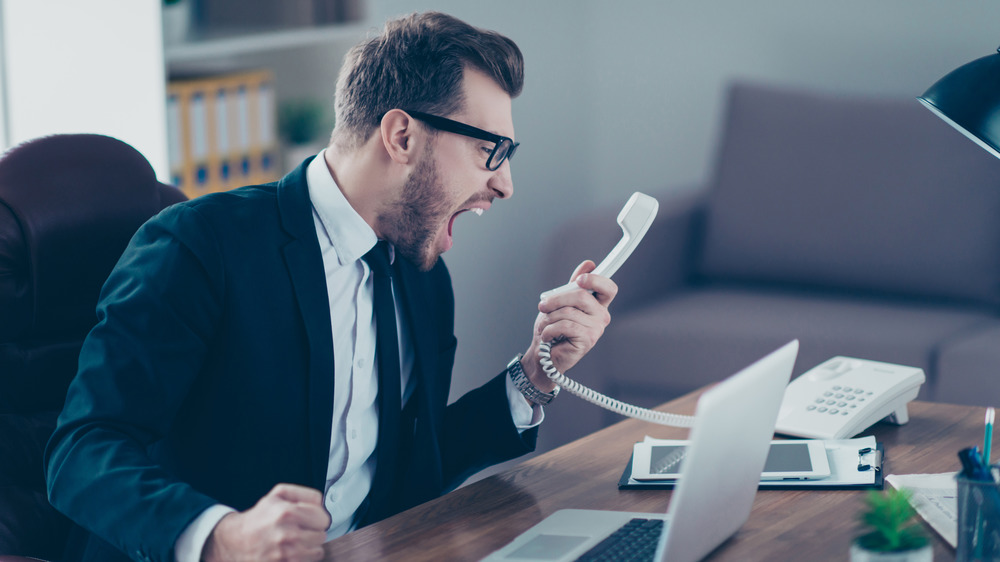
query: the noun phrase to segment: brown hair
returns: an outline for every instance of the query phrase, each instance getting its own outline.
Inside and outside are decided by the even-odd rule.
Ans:
[[[495,32],[477,28],[446,14],[434,12],[409,15],[387,22],[382,33],[359,43],[347,54],[339,76],[336,92],[336,126],[331,140],[351,150],[364,143],[378,126],[385,113],[396,108],[447,116],[460,111],[464,104],[461,86],[464,68],[470,66],[488,75],[513,98],[520,94],[523,84],[523,57],[517,45],[510,39]]]

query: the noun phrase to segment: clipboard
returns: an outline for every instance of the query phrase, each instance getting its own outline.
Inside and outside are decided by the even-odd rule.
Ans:
[[[883,489],[884,485],[884,444],[876,442],[874,435],[852,439],[824,441],[831,467],[831,474],[829,478],[810,480],[763,481],[757,487],[762,490],[779,489],[855,490],[868,489]],[[632,459],[631,455],[618,483],[618,489],[672,489],[676,484],[677,480],[647,481],[639,481],[632,479]]]

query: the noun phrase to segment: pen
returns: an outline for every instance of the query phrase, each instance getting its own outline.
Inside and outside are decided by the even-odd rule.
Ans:
[[[995,411],[993,407],[988,407],[986,411],[985,422],[985,438],[982,457],[984,464],[989,470],[990,462],[992,435],[995,416]]]

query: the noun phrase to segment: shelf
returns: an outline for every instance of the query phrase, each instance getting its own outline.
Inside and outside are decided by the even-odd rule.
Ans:
[[[248,33],[236,35],[203,37],[190,40],[186,43],[165,46],[165,59],[168,66],[177,63],[196,63],[211,59],[315,45],[343,40],[358,41],[370,27],[362,23],[352,23],[306,28]]]

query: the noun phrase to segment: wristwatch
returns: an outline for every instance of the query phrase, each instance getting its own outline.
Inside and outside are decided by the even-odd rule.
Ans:
[[[535,404],[543,406],[549,404],[559,393],[560,387],[556,386],[552,392],[548,393],[543,392],[533,385],[529,378],[524,374],[520,361],[524,354],[518,354],[509,362],[506,369],[514,385],[522,394],[526,399]]]

